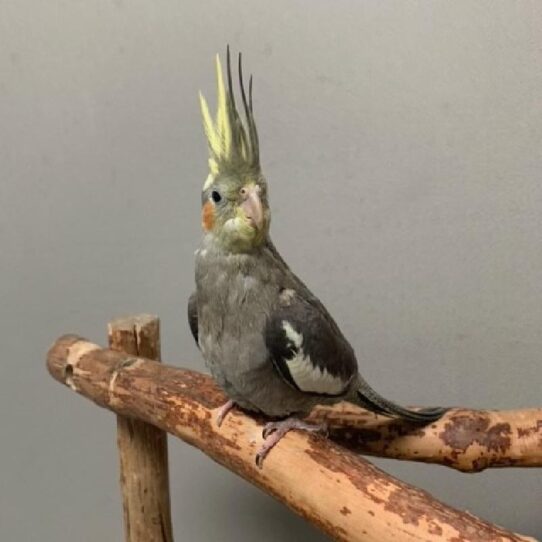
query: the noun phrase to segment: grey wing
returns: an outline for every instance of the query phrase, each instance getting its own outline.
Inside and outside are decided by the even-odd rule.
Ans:
[[[323,306],[305,299],[296,294],[286,305],[278,307],[268,320],[265,331],[265,342],[272,362],[276,370],[289,385],[302,392],[325,396],[341,396],[347,392],[352,381],[357,376],[357,362],[353,350]]]
[[[197,292],[193,292],[189,298],[188,303],[188,320],[190,329],[195,341],[199,349],[198,336],[198,321],[197,298]]]

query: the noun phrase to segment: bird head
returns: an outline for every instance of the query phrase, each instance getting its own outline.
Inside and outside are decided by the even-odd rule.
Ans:
[[[229,48],[227,52],[227,75],[228,87],[226,91],[219,55],[216,59],[217,87],[217,110],[215,119],[212,118],[205,98],[200,92],[200,101],[204,127],[209,149],[209,174],[203,187],[202,196],[202,226],[207,235],[212,236],[214,242],[227,251],[236,252],[249,252],[262,244],[267,238],[270,221],[270,213],[267,197],[267,184],[260,167],[258,137],[253,114],[252,97],[252,76],[249,80],[248,100],[245,90],[242,71],[242,59],[239,53],[238,62],[239,85],[244,114],[243,118],[237,110],[233,88]]]

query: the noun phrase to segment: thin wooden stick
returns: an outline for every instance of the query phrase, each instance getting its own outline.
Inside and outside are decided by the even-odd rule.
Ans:
[[[167,433],[143,421],[121,415],[117,415],[117,439],[120,461],[120,482],[123,504],[125,535],[125,542],[173,542],[170,505],[167,443]],[[160,337],[158,316],[138,315],[111,321],[108,326],[108,336],[111,349],[126,354],[160,360]],[[113,371],[109,383],[114,387],[118,372]]]
[[[227,416],[222,426],[218,428],[215,421],[216,409],[224,400],[224,396],[208,376],[104,349],[75,336],[65,336],[57,341],[48,354],[48,368],[53,377],[102,406],[124,415],[134,416],[159,427],[197,447],[213,459],[274,496],[337,540],[346,542],[408,540],[445,541],[524,541],[533,539],[519,535],[443,504],[421,490],[393,478],[352,452],[320,436],[293,431],[283,439],[266,459],[262,469],[255,465],[255,453],[261,444],[263,419],[247,415],[236,409]]]

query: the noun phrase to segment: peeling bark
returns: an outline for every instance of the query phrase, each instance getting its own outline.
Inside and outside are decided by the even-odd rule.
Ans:
[[[57,341],[48,354],[48,368],[53,377],[102,406],[123,415],[136,417],[176,436],[197,447],[213,459],[275,497],[337,540],[382,542],[394,540],[469,541],[525,541],[533,539],[519,535],[447,506],[433,498],[427,493],[391,477],[351,451],[322,437],[294,431],[287,435],[267,458],[262,469],[257,468],[254,461],[255,453],[262,443],[261,433],[264,420],[233,409],[219,429],[216,425],[213,410],[224,402],[224,396],[208,376],[196,372],[165,366],[152,361],[100,348],[75,336],[65,336]]]
[[[331,407],[320,406],[314,409],[309,419],[315,423],[327,422],[329,429],[329,438],[349,449],[364,454],[390,458],[440,464],[465,472],[478,472],[491,467],[542,467],[542,408],[535,408],[510,411],[471,410],[462,408],[452,409],[437,421],[424,427],[400,420],[376,415],[354,405],[342,403]]]

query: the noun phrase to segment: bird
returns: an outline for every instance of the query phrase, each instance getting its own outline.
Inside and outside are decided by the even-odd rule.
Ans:
[[[216,54],[217,102],[216,116],[212,116],[205,98],[200,91],[200,105],[209,154],[209,172],[203,186],[201,197],[202,241],[195,254],[195,290],[188,301],[188,318],[190,329],[212,376],[228,397],[228,401],[217,411],[216,422],[219,427],[232,407],[265,415],[270,421],[263,428],[263,443],[255,458],[257,465],[261,467],[266,456],[288,431],[296,429],[312,432],[325,432],[325,427],[306,423],[304,419],[314,406],[347,401],[381,415],[400,418],[415,424],[425,425],[439,419],[448,409],[444,407],[433,407],[414,410],[397,405],[374,391],[360,374],[354,350],[324,305],[289,267],[273,244],[270,235],[270,211],[267,182],[260,164],[259,141],[254,115],[251,74],[247,92],[242,70],[242,54],[238,54],[238,89],[234,92],[229,45],[226,52],[226,87],[220,57]]]

